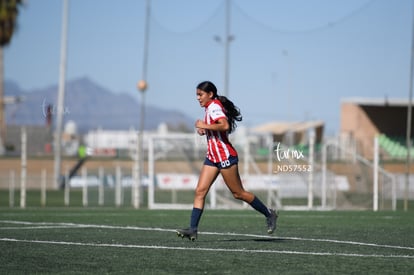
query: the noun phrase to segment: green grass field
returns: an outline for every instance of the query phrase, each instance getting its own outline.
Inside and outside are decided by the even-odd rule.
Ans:
[[[174,230],[188,225],[190,210],[154,210],[106,207],[101,208],[63,207],[29,207],[24,209],[0,207],[0,274],[7,274],[166,274],[389,274],[412,274],[414,270],[414,212],[377,212],[363,211],[359,212],[281,211],[277,231],[271,236],[265,234],[265,219],[252,209],[240,210],[206,210],[201,221],[198,240],[194,242],[177,237]]]

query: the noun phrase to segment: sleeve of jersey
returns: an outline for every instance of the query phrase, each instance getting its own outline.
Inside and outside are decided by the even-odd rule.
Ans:
[[[208,109],[208,113],[211,118],[213,122],[215,122],[222,118],[226,118],[226,116],[223,111],[223,110],[220,105],[216,104],[211,104]]]

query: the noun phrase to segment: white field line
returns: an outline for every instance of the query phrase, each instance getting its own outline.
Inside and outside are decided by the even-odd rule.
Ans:
[[[282,250],[261,250],[239,249],[210,248],[186,247],[162,246],[135,245],[129,244],[114,244],[92,243],[71,242],[55,241],[27,240],[23,240],[8,238],[0,238],[0,241],[9,242],[15,242],[34,243],[43,244],[62,245],[83,246],[100,247],[123,248],[151,249],[176,250],[183,250],[217,252],[224,252],[247,253],[263,253],[284,254],[301,255],[324,256],[337,256],[350,257],[393,258],[403,258],[414,259],[414,256],[410,255],[390,255],[368,254],[355,254],[341,253],[319,252],[288,251]]]
[[[62,226],[58,225],[56,226],[34,226],[16,227],[0,227],[0,230],[26,230],[43,229],[55,229],[72,228],[80,228],[82,227],[68,226]]]
[[[0,230],[7,230],[11,229],[15,230],[28,229],[36,229],[59,228],[94,228],[105,229],[128,230],[149,231],[172,232],[176,232],[176,229],[170,229],[150,227],[122,226],[101,225],[89,224],[65,223],[38,222],[18,221],[4,220],[0,220],[0,223],[11,224],[28,225],[23,227],[0,227]],[[250,237],[268,239],[291,240],[303,241],[335,243],[353,245],[386,248],[406,250],[414,250],[414,247],[399,246],[369,243],[350,241],[346,241],[327,239],[302,238],[300,237],[283,237],[263,235],[248,234],[234,233],[229,232],[225,233],[221,232],[199,232],[199,235],[207,235],[230,236]]]

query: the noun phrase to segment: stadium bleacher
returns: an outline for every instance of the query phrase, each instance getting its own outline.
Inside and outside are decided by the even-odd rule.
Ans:
[[[405,143],[405,138],[403,137],[390,137],[384,134],[380,134],[378,139],[381,149],[386,153],[392,158],[406,158],[408,153],[408,149]],[[414,148],[412,145],[410,149],[410,154],[413,155],[414,153]]]

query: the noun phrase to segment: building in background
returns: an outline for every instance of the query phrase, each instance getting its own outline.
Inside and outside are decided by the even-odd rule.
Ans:
[[[406,140],[408,99],[368,98],[350,98],[341,100],[341,108],[340,135],[343,147],[351,148],[355,148],[357,153],[368,159],[373,159],[374,137],[379,135],[379,142],[381,149],[382,157],[387,159],[403,159],[407,157],[407,153]],[[413,132],[413,122],[411,128]]]

